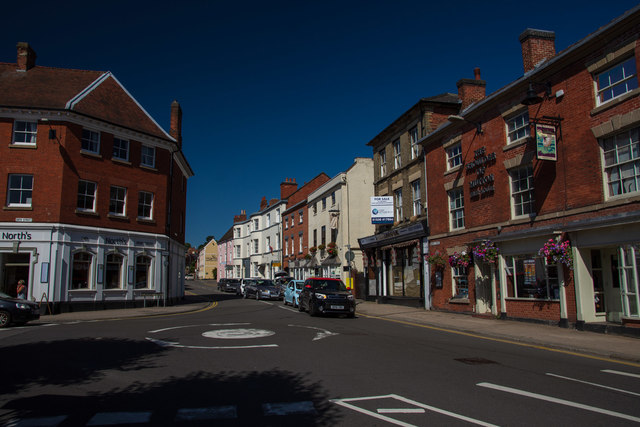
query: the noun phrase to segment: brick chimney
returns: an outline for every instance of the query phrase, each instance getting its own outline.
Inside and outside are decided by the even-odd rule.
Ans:
[[[268,203],[266,197],[264,197],[261,199],[260,206],[260,212],[268,207]]]
[[[461,111],[465,109],[470,105],[485,98],[486,90],[486,81],[481,79],[480,68],[474,68],[474,79],[461,79],[457,82],[458,96],[462,103],[461,107]]]
[[[240,215],[235,215],[234,218],[234,224],[240,222],[245,221],[246,219],[246,211],[242,209]]]
[[[526,73],[537,67],[542,62],[555,56],[555,33],[550,31],[531,29],[527,29],[518,37],[521,44],[524,72]]]
[[[297,184],[294,178],[286,178],[285,181],[280,184],[280,199],[282,200],[286,199],[297,190]]]
[[[17,42],[17,67],[19,71],[27,71],[35,66],[36,59],[36,55],[35,51],[31,48],[27,42]]]
[[[272,206],[278,203],[279,201],[279,199],[273,198],[269,200],[269,206]]]
[[[182,146],[181,125],[182,127],[182,111],[180,105],[177,100],[174,100],[171,105],[170,128],[170,134],[177,142],[179,148],[183,147]]]

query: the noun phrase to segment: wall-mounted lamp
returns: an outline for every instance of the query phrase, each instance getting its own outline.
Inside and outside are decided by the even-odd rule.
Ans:
[[[450,122],[465,122],[473,124],[476,128],[476,133],[478,134],[482,134],[483,132],[480,122],[475,122],[467,119],[462,116],[458,115],[451,115],[447,117]]]
[[[52,128],[48,118],[41,118],[40,121],[44,123],[49,125],[49,129],[48,136],[49,140],[57,140],[57,137],[56,130]]]
[[[545,90],[545,97],[541,97],[534,89],[534,83],[530,82],[525,98],[521,102],[522,104],[527,105],[533,105],[541,103],[545,98],[549,98],[551,95],[551,84],[552,83],[548,82],[544,84]]]

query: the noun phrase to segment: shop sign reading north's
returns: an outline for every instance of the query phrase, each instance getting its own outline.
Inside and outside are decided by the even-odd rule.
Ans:
[[[12,232],[2,231],[1,236],[1,240],[7,240],[12,241],[16,240],[19,241],[23,241],[32,240],[32,235],[30,232],[24,231],[16,232]]]

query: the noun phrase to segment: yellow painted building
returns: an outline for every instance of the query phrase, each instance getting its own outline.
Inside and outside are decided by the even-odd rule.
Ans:
[[[218,267],[218,245],[216,239],[211,239],[200,251],[198,255],[198,261],[196,269],[196,277],[199,279],[216,279],[216,275]]]

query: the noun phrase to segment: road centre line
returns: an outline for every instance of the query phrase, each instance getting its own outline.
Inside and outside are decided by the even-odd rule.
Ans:
[[[376,410],[379,413],[390,413],[388,414],[397,413],[403,413],[408,414],[423,413],[427,412],[422,408],[380,408]]]
[[[489,341],[498,342],[530,348],[569,355],[612,363],[636,367],[640,367],[640,363],[617,360],[611,358],[592,355],[547,347],[539,345],[525,343],[506,339],[490,337],[472,333],[422,324],[406,321],[381,317],[359,313],[358,315],[362,317],[386,321],[401,324],[427,329],[450,333],[465,336],[481,339]]]
[[[601,371],[602,372],[619,375],[632,377],[636,378],[640,378],[640,375],[638,374],[624,372],[606,369]]]
[[[482,426],[493,427],[497,427],[496,425],[445,410],[428,405],[394,394],[390,394],[388,395],[373,396],[357,398],[333,399],[329,401],[337,404],[378,419],[384,420],[393,424],[408,427],[418,427],[414,425],[361,408],[348,402],[352,402],[365,400],[386,399],[392,399],[399,400],[405,403],[414,405],[427,410]],[[384,412],[384,408],[379,408],[377,412]]]
[[[147,411],[143,412],[106,412],[98,413],[91,418],[86,425],[90,426],[117,425],[118,424],[149,424],[152,413]]]
[[[263,412],[265,416],[279,416],[299,414],[307,414],[314,415],[318,413],[315,408],[312,401],[302,401],[300,402],[269,403],[267,403],[262,405]]]
[[[175,421],[197,421],[217,419],[233,419],[237,418],[237,411],[236,406],[227,405],[229,406],[224,406],[201,408],[191,408],[179,409],[176,414]]]
[[[517,389],[484,382],[482,383],[478,383],[477,386],[483,387],[505,392],[528,397],[572,407],[589,411],[620,418],[640,423],[640,418],[634,416],[591,406],[566,400],[552,397]]]
[[[205,349],[209,350],[230,349],[240,349],[263,348],[269,348],[280,347],[276,344],[254,345],[236,346],[198,346],[184,345],[173,342],[171,342],[149,338],[147,337],[146,339],[162,347],[186,348],[191,349]]]
[[[546,375],[568,380],[593,386],[611,390],[623,393],[632,394],[630,395],[640,396],[640,393],[637,393],[625,390],[612,387],[599,384],[567,377],[550,373],[546,373]]]
[[[169,330],[184,328],[195,327],[200,327],[204,325],[184,325],[186,326],[181,326],[171,327],[155,330],[149,331],[149,333],[154,333],[163,332]],[[211,324],[207,324],[207,326],[242,326],[251,324],[246,322],[244,323],[225,323]]]

